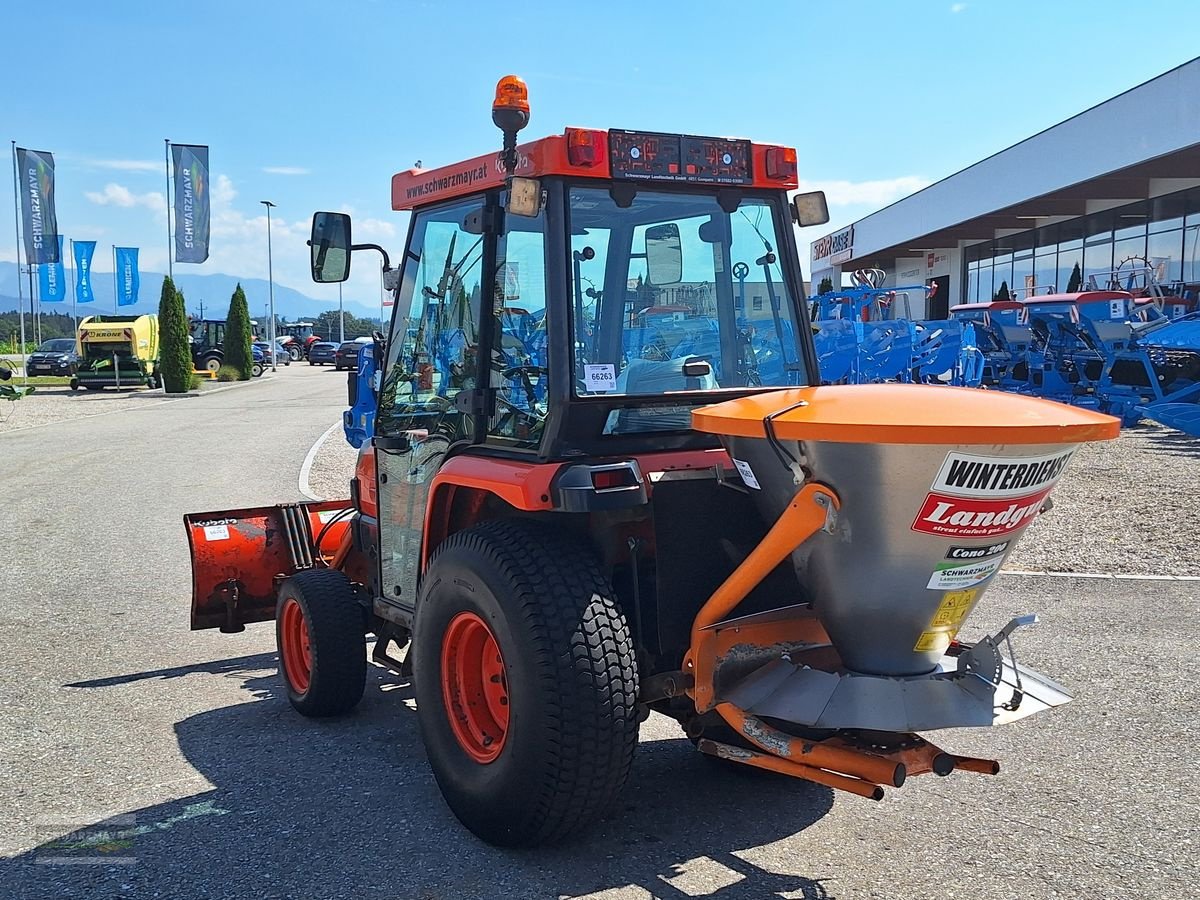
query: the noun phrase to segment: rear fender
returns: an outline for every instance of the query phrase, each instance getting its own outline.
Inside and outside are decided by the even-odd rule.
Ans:
[[[434,551],[448,536],[494,516],[488,510],[498,506],[508,512],[547,512],[555,508],[551,498],[550,484],[561,466],[556,463],[528,463],[484,457],[463,455],[449,459],[433,478],[426,510],[421,565],[423,571]]]
[[[185,518],[193,580],[191,630],[219,627],[224,632],[240,632],[248,623],[272,620],[275,615],[277,581],[308,567],[334,565],[345,570],[353,565],[355,553],[346,551],[350,541],[349,530],[355,514],[350,500],[336,500],[188,514]]]

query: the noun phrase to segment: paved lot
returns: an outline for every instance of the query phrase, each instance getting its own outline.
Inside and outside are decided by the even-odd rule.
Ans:
[[[0,436],[0,521],[7,528],[0,591],[0,897],[355,897],[376,894],[404,898],[843,898],[1194,897],[1199,871],[1195,814],[1200,798],[1191,759],[1200,719],[1193,650],[1200,625],[1200,585],[1186,582],[1112,582],[1003,576],[970,626],[992,630],[1014,613],[1039,611],[1043,625],[1017,634],[1020,658],[1071,686],[1080,698],[1063,709],[995,731],[946,733],[940,740],[947,749],[1001,758],[1002,775],[916,779],[878,805],[803,783],[709,765],[664,719],[650,719],[622,807],[584,840],[552,850],[511,854],[482,845],[460,828],[441,802],[423,755],[407,684],[374,670],[361,708],[345,720],[313,724],[294,715],[279,691],[269,625],[230,636],[187,632],[188,568],[181,516],[185,512],[297,499],[296,472],[309,445],[335,419],[344,401],[344,376],[295,368],[231,392]],[[55,864],[57,837],[111,817],[123,834],[97,852],[106,864]]]

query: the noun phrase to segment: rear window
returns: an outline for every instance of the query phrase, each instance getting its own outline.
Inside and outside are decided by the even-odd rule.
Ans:
[[[340,346],[341,351],[356,350],[362,345],[359,342],[353,341],[349,341],[344,343]]]

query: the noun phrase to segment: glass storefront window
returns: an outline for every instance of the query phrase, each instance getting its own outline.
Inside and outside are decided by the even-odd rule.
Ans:
[[[1125,261],[1133,257],[1145,257],[1146,239],[1143,235],[1115,241],[1113,251],[1113,268],[1119,267]],[[1124,267],[1128,269],[1132,264],[1128,264]]]
[[[1088,218],[1085,223],[1085,243],[1089,244],[1103,242],[1112,240],[1113,234],[1113,219],[1114,215],[1112,211],[1107,211]]]
[[[1178,282],[1182,277],[1182,248],[1183,230],[1178,230],[1151,234],[1148,239],[1146,256],[1155,270],[1157,280],[1161,283]]]
[[[1139,215],[1136,219],[1132,218],[1133,214],[1128,214],[1132,217],[1128,218],[1123,214],[1118,220],[1118,227],[1115,233],[1115,239],[1120,240],[1144,235],[1146,232],[1146,222],[1144,217]]]
[[[1089,276],[1095,279],[1095,288],[1124,287],[1127,271],[1135,267],[1129,258],[1149,259],[1161,284],[1200,284],[1200,189],[1161,197],[970,246],[963,251],[969,268],[965,278],[964,302],[986,302],[994,298],[1003,282],[1012,296],[1023,297],[1031,293],[1068,292],[1074,269],[1079,269],[1077,290],[1089,290]],[[1112,273],[1126,261],[1115,281]]]
[[[1083,289],[1088,290],[1093,289],[1093,278],[1095,289],[1105,289],[1113,268],[1113,246],[1111,242],[1096,244],[1088,244],[1084,249],[1084,257],[1083,272],[1084,280]]]
[[[1193,284],[1200,281],[1200,223],[1186,228],[1184,234],[1184,247],[1183,251],[1184,269],[1183,275],[1185,282]]]
[[[976,302],[988,302],[992,299],[993,291],[993,267],[989,265],[985,266],[981,265],[979,269],[979,284],[978,293],[976,297]]]
[[[1034,260],[1030,254],[1014,260],[1013,266],[1012,279],[1010,283],[1010,294],[1017,299],[1023,299],[1032,294],[1034,267]]]
[[[1034,271],[1035,285],[1038,294],[1056,291],[1065,286],[1065,282],[1060,282],[1057,270],[1057,256],[1052,247],[1048,252],[1043,252],[1035,257]]]
[[[1076,267],[1080,269],[1080,276],[1082,280],[1082,270],[1083,254],[1081,245],[1070,249],[1060,249],[1057,257],[1058,261],[1057,265],[1058,277],[1056,282],[1059,292],[1067,292],[1071,286],[1071,277]]]

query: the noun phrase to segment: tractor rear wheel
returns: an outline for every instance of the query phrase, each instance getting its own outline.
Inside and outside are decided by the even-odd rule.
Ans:
[[[427,572],[417,606],[413,643],[418,717],[431,766],[448,805],[465,826],[487,842],[504,846],[528,846],[556,841],[595,822],[611,804],[628,777],[638,736],[638,676],[630,630],[594,555],[579,543],[537,522],[493,521],[454,535],[442,545]]]
[[[333,716],[347,712],[356,706],[363,694],[366,676],[365,619],[349,581],[342,572],[328,569],[313,569],[297,573],[284,581],[279,590],[276,613],[276,632],[280,666],[290,703],[301,714],[311,717]]]

